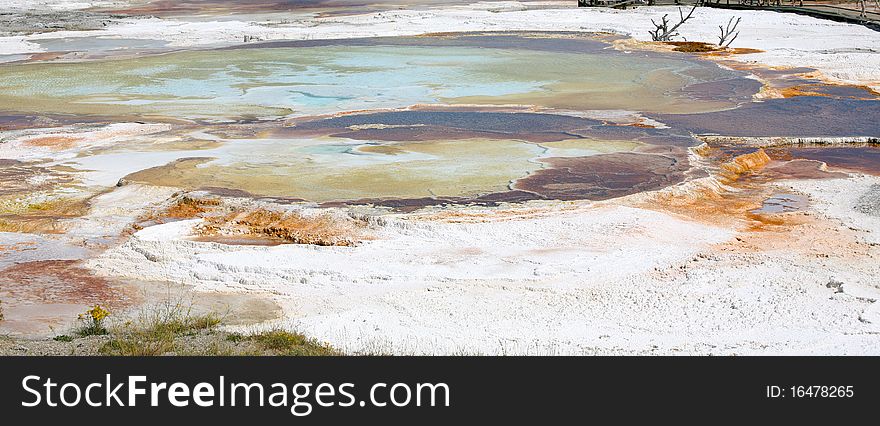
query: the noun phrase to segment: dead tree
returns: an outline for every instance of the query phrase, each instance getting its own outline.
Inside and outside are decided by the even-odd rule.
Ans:
[[[655,30],[649,32],[653,41],[671,41],[672,38],[679,35],[677,29],[689,19],[691,18],[698,5],[695,3],[687,16],[684,15],[682,9],[679,7],[680,21],[671,27],[669,27],[668,14],[665,14],[662,18],[659,24],[652,19],[651,22],[655,26]]]
[[[733,17],[731,17],[726,27],[719,25],[720,33],[718,46],[723,47],[729,47],[732,42],[736,39],[739,33],[736,29],[742,18],[737,16],[735,22]]]

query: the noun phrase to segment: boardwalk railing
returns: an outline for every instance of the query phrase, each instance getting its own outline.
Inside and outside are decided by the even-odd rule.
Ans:
[[[880,31],[880,0],[735,0],[698,0],[703,6],[743,10],[768,10],[802,14],[832,20],[861,24],[873,29]],[[578,0],[578,7],[599,7],[622,8],[644,5],[664,5],[693,4],[694,0]]]

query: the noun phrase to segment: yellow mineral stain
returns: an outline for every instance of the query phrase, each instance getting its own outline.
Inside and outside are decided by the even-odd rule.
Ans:
[[[515,140],[467,139],[443,141],[411,142],[388,144],[386,148],[378,148],[374,145],[364,145],[357,148],[362,154],[355,156],[336,155],[331,162],[314,156],[289,154],[272,162],[222,164],[204,158],[184,159],[162,166],[133,173],[125,178],[129,181],[157,185],[195,189],[208,186],[242,190],[256,195],[300,198],[317,202],[369,198],[413,198],[433,196],[471,196],[507,190],[509,182],[526,175],[541,166],[532,160],[541,155],[542,149],[537,145]]]

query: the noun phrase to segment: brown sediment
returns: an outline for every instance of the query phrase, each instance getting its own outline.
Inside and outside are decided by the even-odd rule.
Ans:
[[[802,212],[780,214],[768,221],[754,220],[751,225],[738,234],[736,238],[713,247],[715,251],[741,254],[746,253],[781,251],[790,254],[801,254],[818,260],[830,258],[843,258],[873,262],[877,260],[870,252],[871,248],[855,235],[855,231],[839,226],[832,221],[824,220],[820,217]]]
[[[631,38],[617,38],[610,41],[617,50],[644,50],[658,52],[670,52],[697,53],[701,56],[708,57],[721,57],[733,55],[761,53],[765,51],[753,48],[735,47],[722,47],[712,43],[696,41],[677,41],[663,42],[643,41]]]
[[[681,52],[694,53],[714,52],[724,49],[716,45],[704,42],[684,41],[671,41],[669,42],[664,42],[668,45],[674,46],[673,51]]]
[[[73,148],[80,139],[80,138],[65,136],[46,136],[42,137],[31,138],[24,141],[25,145],[36,147],[44,147],[56,150],[61,150]]]
[[[221,205],[221,200],[217,198],[197,197],[175,194],[172,198],[171,204],[166,207],[151,211],[138,217],[123,233],[130,234],[147,227],[168,222],[196,218],[216,211]]]
[[[68,52],[41,52],[39,53],[34,53],[29,55],[29,61],[48,61],[52,60],[57,59],[65,55]]]
[[[830,96],[829,94],[812,91],[809,90],[809,85],[798,85],[789,87],[777,90],[780,97],[788,98],[798,96]]]
[[[786,87],[777,90],[778,95],[785,98],[800,96],[842,97],[846,97],[852,99],[875,99],[880,96],[880,93],[866,86],[817,83],[803,84]]]
[[[96,276],[81,266],[79,262],[74,260],[47,260],[21,263],[8,267],[0,271],[0,290],[4,303],[19,305],[20,304],[100,304],[118,308],[129,305],[133,300],[121,289],[113,286],[106,279]]]
[[[184,196],[175,202],[163,212],[163,216],[175,219],[188,219],[193,218],[210,211],[220,205],[220,200],[214,199],[200,199]]]
[[[744,174],[751,173],[761,169],[770,163],[771,159],[762,148],[751,153],[739,155],[732,160],[720,165],[719,180],[723,183],[728,184],[737,180]]]
[[[643,122],[639,122],[635,123],[629,123],[623,124],[621,125],[628,126],[645,128],[655,128],[655,126],[649,124],[641,123]]]
[[[733,192],[714,186],[693,185],[693,187],[653,193],[643,201],[636,204],[640,208],[655,210],[671,213],[715,226],[722,225],[729,225],[734,226],[744,220],[750,211],[761,206],[762,192],[754,190]]]
[[[3,215],[0,219],[0,232],[30,233],[49,234],[61,234],[67,230],[55,220],[47,218],[37,218]]]
[[[368,238],[365,222],[347,217],[343,218],[324,213],[306,216],[296,212],[281,212],[263,209],[250,211],[235,211],[225,215],[206,218],[205,223],[197,228],[202,237],[244,235],[282,241],[287,243],[326,246],[352,246],[363,240]]]
[[[5,318],[0,324],[0,333],[5,334],[9,333],[30,336],[44,336],[67,332],[78,316],[91,306],[98,304],[110,309],[112,315],[143,301],[138,289],[124,282],[117,282],[94,275],[76,260],[44,260],[19,263],[0,270],[0,298],[3,302]]]
[[[637,153],[612,153],[585,157],[540,159],[550,168],[541,169],[515,182],[511,188],[534,193],[549,199],[568,200],[586,199],[591,200],[602,200],[662,188],[682,181],[689,166],[687,159],[683,155],[677,158],[673,156]]]
[[[702,157],[706,157],[710,156],[714,149],[707,143],[703,143],[703,144],[690,148],[691,152]]]
[[[749,221],[746,230],[754,232],[777,231],[781,228],[787,228],[803,224],[807,221],[807,216],[801,213],[795,212],[789,212],[766,214],[753,211],[746,212],[746,217]]]

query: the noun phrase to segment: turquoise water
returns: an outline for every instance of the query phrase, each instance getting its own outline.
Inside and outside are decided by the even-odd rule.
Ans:
[[[469,45],[443,46],[397,45],[334,45],[182,52],[126,59],[63,63],[0,64],[0,110],[93,114],[162,116],[198,120],[237,120],[253,118],[329,114],[344,111],[407,107],[414,104],[437,103],[496,105],[516,104],[563,109],[624,109],[665,112],[703,112],[734,107],[738,101],[724,98],[696,99],[687,92],[687,86],[723,80],[742,81],[740,74],[683,56],[679,58],[612,53],[578,52],[480,47],[477,37]]]

